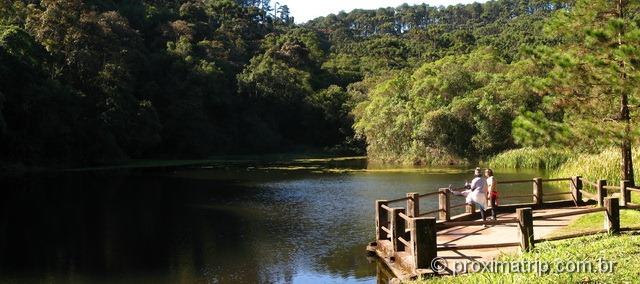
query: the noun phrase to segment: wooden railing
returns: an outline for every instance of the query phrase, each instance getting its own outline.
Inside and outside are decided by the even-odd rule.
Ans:
[[[595,184],[578,176],[570,178],[543,179],[500,181],[499,184],[532,183],[532,194],[501,197],[501,199],[510,198],[521,198],[532,197],[532,203],[502,205],[498,208],[510,207],[516,211],[516,218],[503,219],[486,221],[468,221],[477,215],[474,206],[464,203],[451,206],[451,191],[447,188],[441,188],[437,191],[423,194],[417,193],[407,193],[406,197],[390,200],[376,200],[376,241],[373,245],[389,245],[389,254],[403,253],[410,256],[409,269],[429,269],[431,262],[437,255],[437,251],[446,250],[475,249],[514,246],[520,246],[522,250],[530,250],[537,242],[554,240],[559,238],[551,238],[535,240],[533,236],[533,220],[556,218],[604,211],[606,213],[605,224],[608,232],[615,233],[620,232],[619,215],[619,207],[632,207],[630,195],[631,191],[640,192],[639,188],[630,187],[629,182],[623,181],[619,188],[607,186],[606,180],[600,180]],[[437,230],[459,226],[497,225],[498,224],[518,224],[520,235],[520,241],[516,243],[502,243],[459,246],[451,245],[438,245],[436,240]],[[597,201],[598,207],[570,212],[538,215],[532,215],[533,210],[563,201],[563,208],[572,203],[575,207],[584,205],[582,198],[583,194]],[[544,194],[544,184],[554,182],[565,182],[569,180],[569,191]],[[421,212],[420,199],[438,196],[438,209]],[[572,199],[549,202],[544,202],[545,196],[559,196],[570,195]],[[607,190],[620,190],[620,198],[608,198]],[[583,191],[583,184],[596,187],[596,195]],[[465,213],[452,217],[451,210],[465,206]],[[398,203],[403,201],[407,204],[403,207],[389,205],[392,203]],[[424,216],[438,213],[436,216],[426,217]]]

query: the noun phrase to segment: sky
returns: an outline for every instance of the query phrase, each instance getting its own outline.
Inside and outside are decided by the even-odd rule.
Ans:
[[[467,4],[475,2],[486,2],[486,0],[423,0],[419,1],[411,0],[320,0],[316,1],[304,0],[272,0],[272,5],[277,2],[281,5],[287,5],[290,9],[291,15],[295,17],[295,23],[303,23],[314,18],[331,14],[336,14],[342,11],[349,12],[355,9],[376,9],[382,7],[396,7],[406,3],[412,5],[425,3],[431,6],[445,6],[459,4]]]

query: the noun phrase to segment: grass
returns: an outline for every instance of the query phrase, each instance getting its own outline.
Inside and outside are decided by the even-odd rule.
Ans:
[[[554,232],[551,236],[559,236],[596,230],[604,228],[604,212],[597,212],[584,215],[575,220],[567,226]],[[640,212],[635,210],[620,210],[620,224],[621,228],[632,228],[640,230]]]
[[[640,235],[636,234],[625,234],[617,236],[612,236],[604,234],[590,236],[561,241],[539,243],[534,250],[520,255],[516,254],[502,255],[498,260],[510,262],[520,262],[547,263],[551,269],[557,268],[558,263],[566,263],[570,261],[585,261],[592,264],[594,269],[598,269],[598,260],[615,261],[613,273],[566,273],[552,272],[539,274],[535,271],[524,273],[498,273],[486,272],[466,274],[455,277],[438,277],[412,282],[416,283],[636,283],[640,277]]]
[[[511,150],[499,154],[490,159],[487,163],[490,167],[497,168],[524,168],[555,170],[569,159],[570,155],[569,151],[554,150],[543,148],[527,148],[529,147]]]

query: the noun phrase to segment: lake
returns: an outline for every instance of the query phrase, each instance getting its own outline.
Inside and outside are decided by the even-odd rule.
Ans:
[[[472,178],[471,169],[457,168],[428,169],[424,168],[398,169],[368,166],[363,159],[311,160],[296,163],[246,164],[233,162],[229,165],[152,168],[143,169],[52,172],[1,178],[2,193],[0,216],[0,282],[19,283],[278,283],[376,283],[378,266],[375,261],[366,257],[365,246],[374,239],[374,200],[402,197],[408,192],[430,192],[450,184],[459,185]],[[496,177],[503,180],[545,176],[541,172],[496,171]],[[507,190],[530,194],[531,186],[527,184]],[[422,208],[437,208],[437,199],[423,201]]]

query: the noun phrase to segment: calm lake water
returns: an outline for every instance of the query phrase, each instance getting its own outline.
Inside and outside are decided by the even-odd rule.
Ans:
[[[365,161],[357,160],[344,164],[336,163],[295,166],[290,165],[259,167],[237,165],[230,167],[197,167],[177,169],[113,170],[35,174],[1,179],[2,198],[0,204],[0,282],[27,283],[334,283],[375,283],[377,279],[377,263],[366,258],[365,245],[374,239],[374,200],[403,197],[406,192],[430,192],[451,184],[459,185],[472,177],[469,169],[422,169],[357,171],[367,167]],[[497,172],[497,177],[504,180],[544,176],[538,172]],[[530,185],[508,188],[512,192],[531,193]],[[437,207],[437,199],[423,201],[424,211]]]

